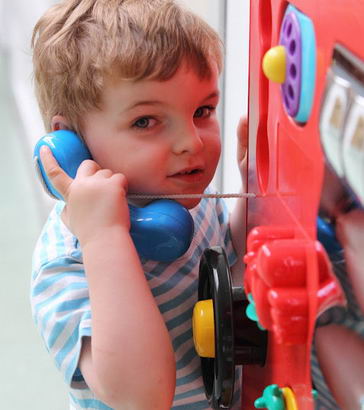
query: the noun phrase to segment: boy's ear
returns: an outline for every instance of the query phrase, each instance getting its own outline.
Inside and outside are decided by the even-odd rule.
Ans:
[[[51,123],[52,132],[53,131],[62,130],[66,129],[66,130],[70,129],[70,125],[68,121],[64,116],[60,115],[56,115],[52,118]]]

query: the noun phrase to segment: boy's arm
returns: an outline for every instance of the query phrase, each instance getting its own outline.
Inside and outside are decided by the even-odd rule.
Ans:
[[[89,386],[100,399],[115,409],[123,408],[138,409],[169,409],[173,400],[175,375],[174,358],[167,330],[148,286],[136,252],[128,231],[116,229],[101,233],[98,238],[82,246],[85,270],[88,278],[92,316],[92,339],[88,343],[88,348],[81,353],[80,368]]]
[[[364,389],[364,337],[343,325],[332,324],[327,326],[318,327],[315,334],[315,342],[319,363],[326,382],[340,407],[344,409],[361,409],[363,405]],[[364,258],[362,249],[364,221],[364,212],[360,209],[355,209],[347,213],[340,215],[336,220],[336,235],[344,250],[348,279],[351,283],[353,292],[360,308],[364,313],[364,277],[363,272]]]
[[[230,216],[230,229],[234,248],[238,257],[237,261],[232,268],[233,277],[239,277],[242,275],[244,266],[243,259],[245,248],[246,224],[246,198],[238,198],[232,213]],[[248,134],[247,129],[247,122],[246,118],[241,118],[239,122],[237,133],[238,138],[237,155],[238,164],[241,176],[242,184],[241,192],[246,192],[246,166]]]
[[[82,373],[89,387],[99,399],[115,409],[169,409],[173,400],[175,385],[175,359],[168,332],[161,315],[149,288],[137,253],[129,233],[130,222],[125,192],[126,181],[122,175],[103,170],[93,161],[85,161],[81,166],[74,181],[61,170],[49,151],[45,148],[41,153],[42,161],[52,183],[65,199],[67,203],[63,217],[65,223],[80,241],[89,289],[92,318],[92,338],[84,338],[79,364]]]
[[[364,338],[352,330],[342,325],[334,324],[326,326],[318,327],[315,334],[315,343],[319,364],[327,385],[332,393],[340,408],[345,409],[361,410],[363,405],[364,389],[364,379],[363,375],[364,361]]]

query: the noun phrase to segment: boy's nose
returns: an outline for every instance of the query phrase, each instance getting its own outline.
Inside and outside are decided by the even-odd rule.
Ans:
[[[203,142],[197,128],[193,125],[190,126],[181,128],[181,129],[176,135],[174,139],[173,146],[173,151],[175,154],[190,153],[195,154],[202,150],[203,146]]]

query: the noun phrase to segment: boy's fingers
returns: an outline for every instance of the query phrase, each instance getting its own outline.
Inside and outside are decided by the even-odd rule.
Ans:
[[[248,135],[247,118],[245,117],[241,117],[239,121],[237,132],[238,138],[238,160],[241,161],[245,158],[247,149],[248,141]]]
[[[40,150],[40,158],[44,169],[50,181],[53,186],[61,195],[66,201],[68,194],[69,188],[73,180],[72,178],[67,175],[65,171],[61,168],[56,160],[53,155],[49,147],[45,145],[43,145]]]
[[[94,174],[102,168],[94,161],[92,160],[84,160],[79,167],[77,171],[77,177],[85,177],[90,176]]]
[[[245,147],[247,146],[248,134],[247,122],[247,118],[245,117],[241,117],[239,121],[237,133],[240,141]]]

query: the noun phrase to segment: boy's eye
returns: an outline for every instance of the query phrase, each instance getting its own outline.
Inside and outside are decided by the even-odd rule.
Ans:
[[[133,123],[133,127],[139,128],[143,129],[148,128],[153,125],[153,121],[155,121],[153,118],[149,117],[141,117]]]
[[[203,107],[200,107],[195,111],[194,116],[196,118],[206,118],[210,117],[210,116],[215,109],[215,107],[213,106],[201,106]]]

